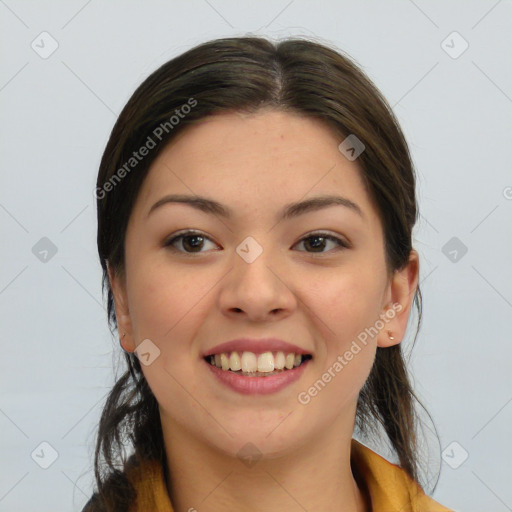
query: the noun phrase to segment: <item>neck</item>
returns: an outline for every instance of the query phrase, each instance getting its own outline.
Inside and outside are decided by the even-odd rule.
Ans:
[[[240,510],[249,512],[264,510],[270,512],[277,511],[340,512],[368,512],[369,506],[353,475],[350,462],[350,448],[354,422],[335,421],[328,430],[316,439],[291,453],[275,458],[263,458],[250,464],[216,450],[190,434],[162,415],[162,422],[168,467],[167,489],[175,512],[185,512],[197,510],[204,512]]]

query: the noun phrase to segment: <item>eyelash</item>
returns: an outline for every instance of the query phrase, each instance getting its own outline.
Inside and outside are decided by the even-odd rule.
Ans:
[[[198,236],[211,241],[211,239],[198,231],[188,230],[169,239],[164,243],[164,247],[168,247],[172,250],[190,256],[194,256],[197,254],[201,254],[201,252],[196,253],[181,251],[174,247],[173,246],[176,241],[183,239],[189,236]],[[300,243],[311,238],[319,237],[327,240],[335,242],[340,245],[333,250],[335,251],[350,248],[348,243],[337,237],[328,233],[322,232],[313,232],[302,238],[296,243]],[[327,254],[329,251],[319,253],[304,251],[299,251],[314,255],[323,254]]]

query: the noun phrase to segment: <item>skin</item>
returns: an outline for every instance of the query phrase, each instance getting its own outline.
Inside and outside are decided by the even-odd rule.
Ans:
[[[133,351],[142,340],[149,339],[160,349],[160,356],[142,370],[159,404],[170,476],[166,483],[175,511],[186,511],[193,507],[203,512],[224,510],[309,511],[363,511],[370,510],[350,468],[350,449],[358,394],[371,370],[377,346],[387,347],[402,341],[418,280],[418,254],[412,250],[408,266],[390,274],[385,265],[384,237],[380,218],[364,187],[357,161],[348,161],[337,148],[342,140],[317,120],[272,110],[252,114],[231,113],[212,116],[183,132],[155,160],[139,194],[127,227],[125,251],[126,273],[121,275],[108,268],[124,350]],[[216,382],[200,354],[220,343],[238,337],[262,338],[276,336],[304,348],[314,356],[300,379],[275,395],[243,396]],[[357,335],[398,302],[403,308],[306,406],[299,403],[296,396],[306,390],[348,349]],[[324,194],[338,194],[359,205],[363,217],[345,206],[333,206],[276,223],[275,216],[286,204]],[[153,204],[169,193],[207,196],[233,209],[234,217],[230,220],[196,210],[185,204],[167,204],[147,214]],[[195,253],[190,238],[176,241],[174,250],[164,244],[174,233],[191,228],[206,237]],[[248,235],[254,238],[264,251],[249,264],[235,250]],[[348,249],[329,241],[316,253],[309,233],[323,231],[351,243]],[[263,456],[254,466],[248,468],[236,455],[250,441]]]

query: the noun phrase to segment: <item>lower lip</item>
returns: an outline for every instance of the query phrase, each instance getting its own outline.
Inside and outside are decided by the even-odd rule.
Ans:
[[[285,370],[281,373],[266,377],[246,377],[230,371],[226,371],[216,367],[203,360],[210,369],[216,378],[223,384],[235,391],[244,394],[269,394],[277,392],[300,378],[311,359],[309,359],[297,367],[290,370]]]

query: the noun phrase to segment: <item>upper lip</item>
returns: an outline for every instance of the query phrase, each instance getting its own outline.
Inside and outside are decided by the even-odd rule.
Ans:
[[[241,338],[228,341],[217,345],[212,348],[207,350],[203,355],[205,357],[216,354],[229,353],[234,351],[241,352],[247,351],[259,354],[265,352],[277,352],[281,351],[287,353],[301,354],[304,355],[311,353],[293,344],[277,338],[266,338],[262,339],[248,338]]]

